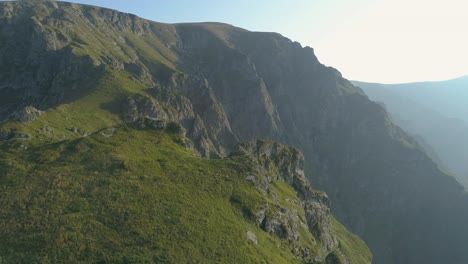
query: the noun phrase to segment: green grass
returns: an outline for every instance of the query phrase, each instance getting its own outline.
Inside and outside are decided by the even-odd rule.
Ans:
[[[23,124],[18,122],[9,122],[0,125],[0,130],[7,131],[13,129],[19,133],[31,135],[33,140],[25,142],[23,144],[36,146],[59,141],[66,139],[73,139],[83,136],[70,130],[70,128],[75,127],[84,132],[91,133],[107,127],[111,127],[122,123],[121,115],[123,98],[138,94],[147,95],[146,91],[147,87],[132,78],[128,73],[107,70],[89,87],[84,88],[90,91],[71,103],[61,105],[51,110],[44,112],[39,119],[27,124]],[[45,125],[49,128],[50,132],[44,132]]]
[[[372,255],[367,246],[359,237],[353,234],[346,230],[344,226],[340,223],[332,216],[332,225],[334,230],[337,235],[339,246],[340,251],[353,263],[366,264],[371,263]]]
[[[137,36],[134,34],[129,33],[125,35],[129,43],[129,46],[140,54],[142,59],[150,64],[153,63],[161,63],[170,67],[170,68],[174,68],[174,62],[178,59],[168,48],[164,46],[160,39],[159,39],[153,35],[146,34],[142,36]]]
[[[110,139],[98,133],[88,137],[23,151],[16,150],[15,143],[8,143],[0,157],[1,172],[0,225],[0,255],[7,262],[24,262],[61,263],[78,261],[89,263],[104,261],[108,263],[151,263],[155,261],[171,263],[205,263],[210,262],[233,263],[295,263],[287,244],[260,230],[245,214],[233,197],[241,197],[243,206],[253,211],[262,201],[263,197],[244,177],[249,168],[241,157],[221,160],[208,160],[200,158],[176,143],[179,136],[166,134],[160,131],[145,131],[122,127]],[[250,230],[258,236],[259,244],[255,245],[247,240],[246,233]]]
[[[291,253],[290,244],[259,229],[252,217],[262,203],[271,203],[270,199],[255,188],[244,176],[253,169],[245,156],[239,156],[215,160],[209,160],[198,157],[194,152],[179,145],[181,135],[166,133],[160,130],[138,130],[125,126],[119,126],[110,138],[98,133],[86,137],[23,150],[18,149],[19,142],[12,141],[1,144],[0,165],[0,257],[7,263],[199,263],[300,263]],[[351,235],[340,225],[334,222],[341,237],[340,244],[343,252],[357,254],[355,243],[366,249],[362,241]],[[279,181],[271,185],[283,206],[293,206],[292,200],[298,198],[293,188]],[[318,247],[310,233],[301,232],[304,246]],[[255,232],[259,242],[255,244],[247,239],[247,231]]]

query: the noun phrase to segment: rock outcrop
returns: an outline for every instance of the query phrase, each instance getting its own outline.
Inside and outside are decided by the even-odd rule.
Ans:
[[[10,117],[9,119],[23,123],[28,123],[33,121],[39,118],[41,114],[41,111],[31,106],[28,106],[14,112]]]
[[[266,233],[277,235],[280,239],[289,241],[293,247],[293,252],[305,261],[319,261],[321,256],[312,259],[311,249],[300,247],[300,241],[308,238],[301,237],[301,228],[313,235],[317,242],[321,244],[323,252],[327,255],[337,250],[338,244],[336,235],[332,229],[330,206],[330,202],[326,194],[313,190],[304,174],[304,155],[298,150],[270,140],[257,140],[240,145],[233,155],[247,155],[253,164],[254,171],[245,180],[252,181],[259,190],[273,200],[274,204],[264,204],[255,215],[257,223]],[[284,182],[294,188],[301,200],[291,201],[304,212],[304,217],[300,216],[298,209],[283,206],[278,193],[270,187],[276,181]]]

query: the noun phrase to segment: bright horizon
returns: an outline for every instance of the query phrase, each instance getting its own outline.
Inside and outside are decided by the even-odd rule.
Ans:
[[[354,1],[336,0],[293,0],[289,1],[271,0],[259,0],[254,2],[246,0],[228,1],[201,0],[197,1],[181,0],[177,1],[145,0],[134,1],[120,0],[72,0],[71,2],[107,7],[155,21],[169,23],[194,22],[204,22],[209,21],[226,23],[254,31],[262,31],[277,32],[303,45],[312,47],[322,64],[336,68],[348,79],[370,82],[397,83],[446,80],[468,75],[468,38],[465,33],[468,23],[468,3],[462,0],[395,0],[391,1],[379,0],[358,0]]]

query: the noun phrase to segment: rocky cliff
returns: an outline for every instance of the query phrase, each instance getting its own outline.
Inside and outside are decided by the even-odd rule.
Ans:
[[[84,133],[74,133],[69,127],[77,127],[76,131],[91,132],[123,122],[131,122],[139,118],[147,118],[161,123],[174,122],[180,124],[200,154],[205,157],[218,158],[227,156],[237,148],[238,143],[267,138],[297,147],[304,153],[306,167],[304,171],[315,187],[326,191],[332,203],[332,211],[346,226],[364,238],[375,254],[375,263],[462,263],[468,261],[464,246],[468,240],[468,231],[463,223],[468,217],[468,203],[462,188],[450,177],[446,175],[417,147],[414,140],[391,122],[383,107],[372,102],[337,71],[320,63],[311,48],[302,46],[276,33],[257,33],[218,23],[168,25],[147,21],[131,15],[94,7],[52,2],[2,3],[0,38],[5,45],[0,46],[1,58],[0,90],[4,95],[0,111],[5,122],[1,130],[9,139],[25,135],[32,139],[26,144],[34,145],[80,137]],[[311,202],[298,203],[304,210],[311,212],[307,225],[311,231],[319,222],[323,227],[324,248],[336,248],[336,240],[327,230],[328,200],[326,196],[315,193],[302,183],[303,177],[294,172],[295,166],[284,165],[278,168],[293,171],[293,178],[280,178],[267,169],[260,172],[264,175],[256,188],[265,189],[263,182],[275,178],[292,184],[301,195],[312,198]],[[258,216],[262,228],[281,237],[294,238],[295,234],[280,224],[285,214],[280,211],[269,218]],[[42,111],[40,118],[28,124],[14,122],[10,114],[30,106]],[[258,157],[256,162],[262,164],[262,156],[269,156],[277,151],[274,147],[254,152],[259,146],[252,143],[244,146],[244,151]]]
[[[254,164],[255,172],[261,177],[257,178],[252,175],[248,175],[247,179],[253,182],[257,188],[263,193],[270,196],[275,203],[277,210],[274,214],[267,214],[268,204],[262,205],[261,209],[256,213],[256,221],[262,229],[269,233],[276,233],[280,238],[298,241],[300,241],[299,226],[307,226],[321,244],[326,253],[332,251],[338,246],[337,239],[332,229],[330,209],[330,204],[328,198],[325,194],[313,191],[304,175],[304,157],[298,150],[289,148],[276,142],[258,140],[258,141],[240,145],[235,155],[243,154],[251,158]],[[293,187],[301,198],[299,201],[295,201],[298,206],[304,210],[306,223],[300,222],[297,212],[285,208],[279,203],[278,196],[269,186],[276,181],[280,181],[288,184]],[[305,251],[305,254],[311,254]]]
[[[254,215],[257,225],[267,233],[276,235],[283,240],[289,241],[293,247],[293,253],[299,256],[308,263],[318,263],[322,261],[326,263],[348,263],[360,261],[369,262],[365,258],[358,260],[349,258],[349,252],[342,253],[346,247],[341,235],[334,227],[333,218],[330,211],[330,202],[326,194],[312,189],[304,173],[304,156],[300,151],[270,140],[258,140],[239,145],[232,155],[237,156],[245,156],[250,159],[253,171],[248,173],[246,177],[263,195],[271,199],[272,203],[263,203]],[[294,188],[299,199],[292,200],[288,198],[284,199],[279,182],[284,183]],[[317,257],[316,249],[302,246],[303,241],[308,239],[304,232],[312,234],[320,249]],[[287,206],[288,202],[294,203],[294,207]]]

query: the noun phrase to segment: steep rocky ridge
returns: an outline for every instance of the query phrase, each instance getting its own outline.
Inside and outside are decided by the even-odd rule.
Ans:
[[[369,258],[355,259],[349,258],[350,252],[343,252],[346,242],[342,241],[342,234],[338,234],[334,226],[333,218],[330,211],[330,202],[326,194],[313,190],[304,174],[304,157],[300,151],[270,140],[257,140],[239,145],[231,156],[247,156],[251,161],[253,171],[248,173],[246,179],[254,184],[258,190],[271,199],[272,203],[263,203],[255,214],[255,220],[260,228],[270,234],[275,234],[281,239],[289,241],[293,247],[293,252],[307,262],[316,263],[323,261],[327,263],[347,263],[368,262]],[[299,199],[282,198],[280,183],[285,183],[294,188]],[[318,254],[313,251],[318,249],[303,247],[303,240],[307,241],[307,237],[303,234],[312,234],[320,249]],[[289,202],[295,204],[292,208],[286,204]],[[355,244],[357,248],[362,246]],[[358,249],[363,254],[362,249]]]
[[[20,62],[17,70],[9,73],[28,77],[0,76],[0,91],[11,96],[6,102],[16,102],[0,107],[6,119],[15,109],[17,102],[44,111],[39,119],[28,124],[7,122],[2,125],[3,133],[27,134],[33,139],[23,144],[37,145],[39,141],[52,142],[82,136],[68,130],[72,125],[91,132],[123,122],[146,117],[156,121],[180,123],[200,153],[206,157],[224,157],[237,148],[237,143],[263,138],[268,138],[295,146],[303,152],[306,160],[306,174],[316,188],[326,191],[332,202],[332,212],[351,230],[364,238],[375,254],[375,263],[462,263],[468,260],[464,247],[468,239],[468,231],[462,223],[468,219],[468,203],[462,188],[450,177],[441,172],[410,136],[392,123],[381,106],[371,101],[336,70],[320,64],[312,49],[273,33],[256,33],[219,23],[169,25],[147,21],[134,16],[110,10],[64,3],[36,3],[23,1],[18,3],[2,3],[0,38],[7,43],[1,51],[4,58],[0,67],[5,68],[14,61]],[[57,54],[62,66],[47,71],[45,81],[37,74],[42,64],[38,65],[27,54],[43,54],[41,60],[48,62],[50,53]],[[319,215],[328,215],[325,196],[312,193],[312,198],[323,202],[309,205],[311,210]],[[264,228],[275,233],[278,225],[268,221]],[[337,242],[328,235],[326,248],[333,249]],[[17,43],[23,43],[17,54],[10,52]],[[33,48],[35,41],[36,31],[42,48]],[[21,24],[25,32],[13,30]],[[23,85],[22,77],[31,84]],[[44,132],[45,125],[51,132]],[[62,77],[75,76],[69,80]]]
[[[211,45],[190,45],[196,59],[206,59],[205,70],[200,71],[214,86],[221,101],[237,97],[225,91],[235,91],[238,97],[247,94],[263,94],[263,106],[251,105],[249,100],[239,100],[237,107],[231,103],[225,109],[228,116],[249,127],[248,133],[232,124],[233,132],[244,140],[257,137],[269,137],[297,146],[303,150],[308,162],[307,172],[315,184],[329,194],[333,202],[333,209],[349,228],[366,239],[374,253],[376,263],[456,263],[467,257],[461,251],[462,241],[467,241],[467,234],[458,228],[450,229],[441,217],[451,215],[448,221],[461,228],[458,219],[466,217],[466,197],[461,186],[451,177],[440,171],[421,149],[416,141],[392,123],[384,109],[379,105],[368,100],[359,88],[355,88],[335,70],[321,65],[310,48],[302,48],[299,44],[272,33],[254,33],[228,27],[209,25],[180,25],[181,33],[185,41],[196,42],[200,39],[220,38]],[[451,246],[439,247],[432,243],[431,237],[443,238]],[[225,54],[238,53],[238,60],[223,61]],[[259,115],[254,117],[242,109],[255,109]],[[443,199],[434,197],[434,193],[443,193]],[[225,73],[226,68],[233,70],[232,75]],[[258,84],[255,89],[251,84],[257,80]],[[223,45],[228,38],[230,43]],[[238,67],[239,62],[245,66]]]
[[[314,234],[323,245],[323,249],[329,252],[337,247],[337,239],[333,232],[331,224],[330,205],[328,198],[325,194],[313,191],[304,175],[304,157],[298,150],[289,148],[276,142],[260,140],[240,145],[235,155],[241,154],[248,155],[256,163],[255,170],[261,177],[258,179],[247,176],[249,180],[253,181],[258,189],[271,196],[279,209],[278,214],[271,216],[267,216],[266,212],[268,205],[262,206],[261,210],[256,213],[257,223],[266,231],[270,233],[277,233],[281,237],[299,241],[298,225],[307,225],[308,229]],[[296,214],[281,206],[278,202],[277,194],[271,190],[270,185],[275,181],[279,181],[287,183],[295,189],[303,201],[296,201],[305,212],[306,223],[297,223],[299,218]],[[281,217],[285,213],[288,217]],[[291,227],[289,223],[293,223]]]

